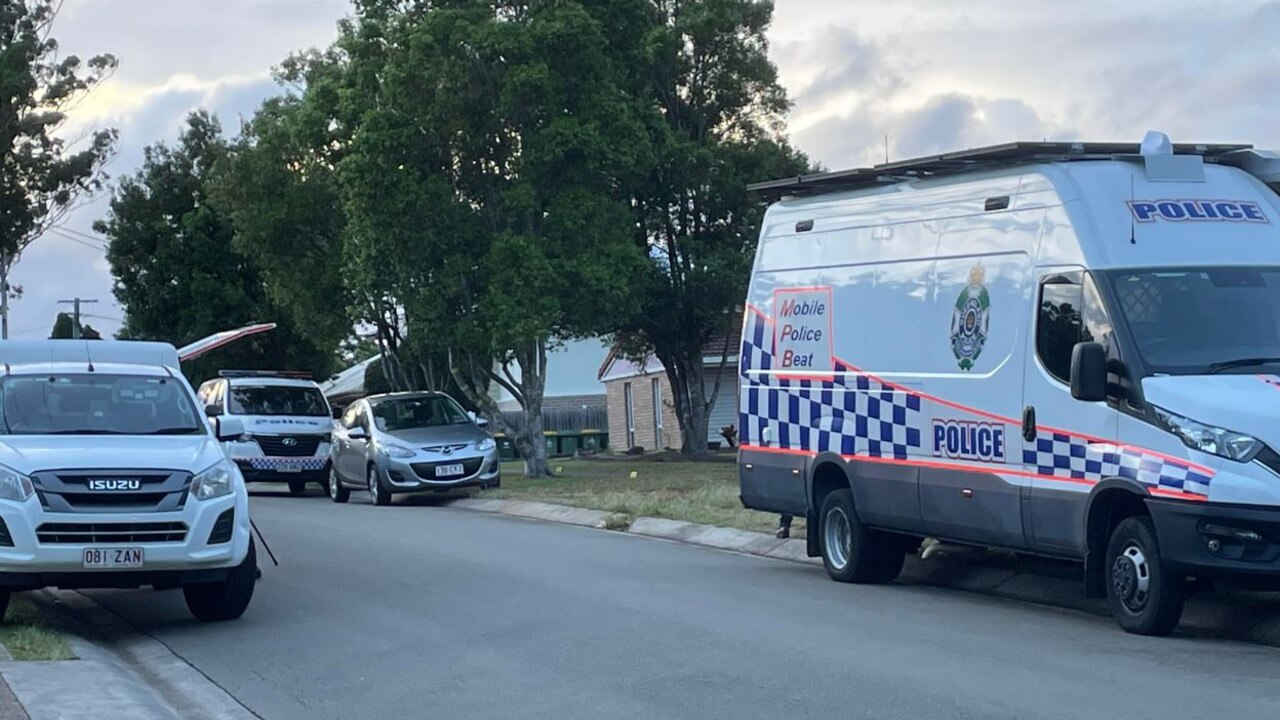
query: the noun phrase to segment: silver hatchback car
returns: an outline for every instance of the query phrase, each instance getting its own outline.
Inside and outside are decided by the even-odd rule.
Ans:
[[[348,407],[333,432],[328,493],[335,503],[347,502],[352,489],[368,490],[372,504],[387,505],[396,494],[445,491],[465,487],[492,488],[500,485],[500,469],[495,441],[487,431],[483,420],[477,420],[445,393],[422,392],[385,394],[362,399]]]

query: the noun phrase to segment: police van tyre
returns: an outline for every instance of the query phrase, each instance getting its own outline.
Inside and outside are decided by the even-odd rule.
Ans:
[[[292,480],[287,483],[291,494],[296,495],[303,495],[306,491],[307,485],[306,481],[298,480]]]
[[[183,586],[183,593],[190,612],[201,622],[214,622],[225,621],[239,618],[246,610],[252,597],[258,573],[255,546],[251,538],[249,549],[244,561],[230,571],[226,580],[218,583],[205,583]]]
[[[828,494],[823,501],[820,517],[819,535],[824,565],[831,578],[840,582],[853,583],[885,583],[894,580],[901,572],[905,559],[903,544],[894,537],[866,527],[858,519],[851,490],[839,489]]]
[[[391,494],[382,483],[380,479],[379,474],[375,466],[369,465],[367,483],[371,504],[378,506],[385,506],[390,504],[391,500]]]
[[[344,486],[340,481],[335,468],[331,465],[329,470],[328,489],[330,497],[334,503],[344,503],[348,502],[350,495],[350,489]]]
[[[1108,603],[1123,630],[1135,634],[1161,636],[1169,634],[1179,622],[1185,602],[1185,578],[1165,567],[1162,561],[1154,525],[1150,517],[1138,516],[1125,519],[1113,530],[1107,549],[1106,584]]]

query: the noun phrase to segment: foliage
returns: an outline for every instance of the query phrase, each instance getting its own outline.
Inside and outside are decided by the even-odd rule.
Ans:
[[[73,317],[70,313],[60,312],[57,316],[50,334],[50,339],[70,339],[75,337],[74,328],[75,323]],[[88,340],[102,340],[101,334],[89,325],[82,323],[80,327],[80,338]]]
[[[117,137],[114,130],[96,130],[78,142],[69,142],[59,134],[67,119],[66,110],[78,99],[108,77],[118,64],[112,55],[99,55],[85,61],[74,55],[63,55],[50,33],[60,3],[53,0],[0,0],[0,292],[8,296],[14,289],[7,286],[8,273],[26,247],[50,228],[56,226],[80,201],[101,188],[106,177],[102,170]]]
[[[119,183],[112,198],[110,216],[94,226],[109,239],[108,259],[115,279],[113,291],[127,311],[121,337],[167,341],[179,346],[223,330],[261,321],[280,323],[275,331],[230,345],[192,363],[185,371],[195,382],[213,376],[219,368],[310,370],[323,378],[330,372],[334,348],[313,345],[290,315],[281,312],[270,302],[257,269],[234,246],[232,220],[210,200],[212,169],[229,155],[229,147],[215,118],[201,111],[189,117],[175,148],[159,144],[147,148],[142,168]]]

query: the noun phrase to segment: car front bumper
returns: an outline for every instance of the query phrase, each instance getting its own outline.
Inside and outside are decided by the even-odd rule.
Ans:
[[[387,487],[393,494],[427,492],[442,492],[454,489],[477,487],[496,487],[500,481],[500,467],[497,454],[495,450],[463,457],[445,458],[434,457],[427,461],[419,458],[406,459],[382,458],[379,467]],[[478,463],[475,470],[456,477],[435,478],[430,471],[435,465]]]
[[[1162,556],[1166,563],[1182,572],[1199,577],[1235,578],[1274,581],[1280,586],[1280,507],[1180,501],[1150,498],[1146,501],[1156,527]]]
[[[0,517],[4,522],[12,546],[0,546],[0,587],[31,588],[48,586],[73,587],[137,587],[143,585],[166,587],[194,582],[216,581],[244,560],[250,544],[250,527],[247,495],[240,491],[226,497],[203,501],[188,497],[182,511],[161,513],[46,513],[37,498],[33,497],[22,503],[0,501]],[[102,532],[109,538],[116,538],[127,532],[120,527],[152,523],[183,523],[186,527],[184,540],[159,542],[138,539],[112,539],[89,543],[40,541],[36,529],[47,524],[102,526]],[[84,549],[143,548],[142,568],[120,569],[87,569],[83,567]],[[210,544],[209,540],[219,517],[227,510],[234,510],[230,541]]]

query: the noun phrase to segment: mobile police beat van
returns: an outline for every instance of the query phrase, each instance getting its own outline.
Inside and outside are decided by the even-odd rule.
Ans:
[[[0,341],[0,616],[13,591],[55,586],[70,588],[182,588],[190,611],[202,621],[238,618],[250,603],[258,571],[249,518],[248,497],[240,471],[230,462],[204,420],[195,393],[180,373],[177,353],[171,345],[155,343],[55,340],[34,342]],[[226,429],[239,434],[234,421]]]
[[[1089,595],[1106,595],[1122,627],[1134,633],[1167,634],[1179,622],[1187,577],[1269,581],[1280,577],[1280,199],[1266,183],[1280,181],[1280,156],[1237,145],[1174,145],[1157,132],[1138,144],[1022,143],[763,184],[756,189],[782,197],[765,215],[746,306],[740,373],[740,492],[747,507],[808,516],[810,555],[821,555],[831,577],[844,582],[886,582],[898,576],[905,558],[925,537],[1084,561]]]

